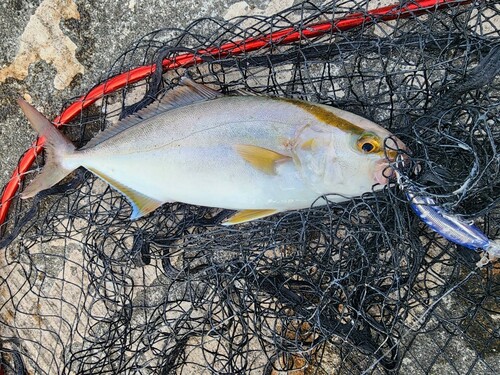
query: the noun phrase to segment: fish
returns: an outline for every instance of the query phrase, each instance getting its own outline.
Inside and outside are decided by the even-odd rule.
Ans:
[[[256,95],[225,95],[184,76],[179,84],[149,106],[121,120],[99,133],[79,150],[39,112],[24,100],[19,99],[18,103],[35,131],[45,138],[46,164],[19,196],[25,200],[56,184],[77,168],[84,167],[125,196],[132,207],[131,219],[135,220],[152,212],[165,203],[176,202],[238,211],[225,221],[223,225],[233,225],[266,217],[279,212],[308,208],[314,203],[324,205],[318,197],[328,194],[337,194],[328,199],[335,202],[345,201],[388,184],[391,174],[391,163],[397,157],[397,150],[405,148],[404,143],[380,125],[358,115],[326,105],[295,99]]]

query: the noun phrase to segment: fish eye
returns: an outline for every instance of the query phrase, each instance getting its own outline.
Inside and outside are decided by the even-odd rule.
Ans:
[[[358,150],[366,154],[375,153],[379,152],[381,148],[381,144],[380,139],[379,137],[375,135],[370,133],[371,134],[363,134],[357,141],[357,146]]]
[[[368,142],[364,143],[363,144],[361,147],[363,151],[367,153],[371,152],[374,148],[373,144],[372,144]]]

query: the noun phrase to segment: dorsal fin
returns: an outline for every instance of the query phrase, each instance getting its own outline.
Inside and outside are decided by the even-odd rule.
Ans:
[[[223,94],[217,91],[212,89],[205,85],[197,83],[191,79],[183,76],[180,80],[180,85],[189,87],[200,96],[195,101],[209,100],[224,96]]]
[[[129,116],[99,133],[86,144],[81,150],[89,149],[138,124],[157,115],[173,109],[189,105],[198,102],[214,99],[224,95],[204,85],[195,82],[188,78],[183,77],[180,81],[179,85],[169,91],[160,99],[154,102],[148,106]]]
[[[235,96],[248,96],[259,97],[270,96],[265,94],[257,93],[253,92],[246,89],[237,89],[235,90],[230,92],[229,94]]]

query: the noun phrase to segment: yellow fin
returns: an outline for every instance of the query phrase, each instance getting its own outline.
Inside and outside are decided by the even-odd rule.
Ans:
[[[286,161],[291,159],[291,157],[284,155],[268,149],[257,146],[251,145],[240,145],[235,146],[236,151],[248,162],[254,167],[262,171],[267,174],[276,174],[276,163]]]
[[[94,169],[88,169],[93,173],[105,181],[117,190],[121,192],[129,201],[132,207],[132,213],[130,219],[133,220],[137,219],[155,210],[165,202],[161,202],[152,198],[124,185],[102,173]]]
[[[302,143],[301,148],[304,150],[308,151],[312,150],[313,147],[315,143],[315,139],[313,138],[312,138]]]
[[[250,209],[246,210],[239,211],[221,224],[228,226],[231,225],[238,224],[254,220],[272,215],[280,211],[273,209]]]

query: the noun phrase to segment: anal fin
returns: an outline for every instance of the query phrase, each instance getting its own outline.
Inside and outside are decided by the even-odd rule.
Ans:
[[[97,176],[105,181],[125,196],[131,205],[132,207],[132,213],[130,219],[135,220],[152,212],[162,205],[164,202],[159,201],[135,190],[126,186],[104,174],[94,169],[88,169]]]
[[[254,220],[272,215],[280,211],[273,209],[250,209],[246,210],[239,211],[222,223],[222,224],[226,226],[238,224]]]

